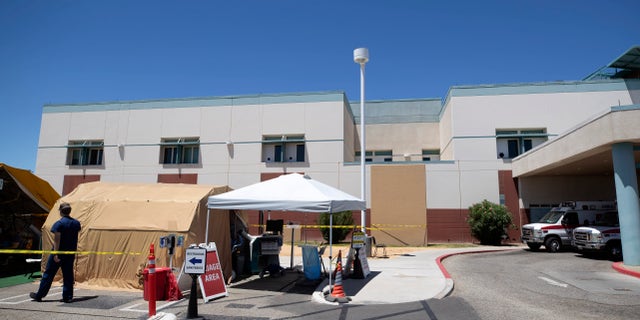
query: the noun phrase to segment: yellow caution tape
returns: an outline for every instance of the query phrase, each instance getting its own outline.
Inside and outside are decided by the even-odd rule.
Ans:
[[[381,226],[389,226],[399,228],[423,228],[427,226],[427,224],[373,224],[373,225],[378,227]]]
[[[412,225],[405,225],[383,224],[375,224],[371,227],[365,227],[365,229],[372,230],[394,230],[410,228],[426,228],[427,226],[426,224]],[[329,226],[325,225],[300,225],[300,228],[309,229],[320,229],[329,228]],[[361,226],[357,225],[334,225],[333,228],[340,229],[361,229]],[[253,224],[249,226],[256,227],[261,227],[265,228],[266,225]]]
[[[142,253],[136,252],[124,252],[90,251],[65,251],[43,250],[33,250],[11,249],[0,249],[0,253],[23,254],[69,254],[88,255],[92,255],[90,254],[97,255],[139,255]]]

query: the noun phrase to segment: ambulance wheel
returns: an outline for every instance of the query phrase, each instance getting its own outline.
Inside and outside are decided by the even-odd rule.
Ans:
[[[550,237],[545,240],[545,247],[548,253],[549,252],[554,253],[559,251],[561,247],[561,244],[560,239],[559,239],[555,237]]]
[[[530,249],[532,251],[538,251],[541,246],[541,244],[537,243],[527,243],[527,245]]]
[[[610,259],[614,261],[618,261],[622,260],[622,252],[621,243],[617,242],[613,242],[615,243],[611,243],[607,244],[607,252],[609,256]]]

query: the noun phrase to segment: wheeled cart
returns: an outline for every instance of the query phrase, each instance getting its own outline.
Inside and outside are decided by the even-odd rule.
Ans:
[[[251,269],[252,273],[259,274],[261,278],[267,273],[271,275],[281,274],[285,271],[280,265],[279,254],[281,250],[282,242],[282,236],[265,234],[255,239],[252,243],[252,250]]]

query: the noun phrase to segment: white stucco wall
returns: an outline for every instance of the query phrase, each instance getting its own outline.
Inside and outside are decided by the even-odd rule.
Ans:
[[[79,106],[79,111],[75,111],[73,106],[61,106],[67,109],[56,112],[55,106],[43,113],[36,169],[37,174],[50,182],[55,189],[61,193],[64,175],[99,174],[102,181],[121,181],[156,182],[158,174],[197,173],[200,184],[228,185],[237,188],[259,181],[260,173],[287,171],[332,176],[331,180],[338,181],[339,173],[338,167],[344,163],[344,99],[333,101],[253,104],[249,105],[206,105],[190,107],[181,107],[179,101],[174,108],[147,106],[122,108],[116,104],[106,107],[99,105],[94,108],[98,111],[86,111],[89,107]],[[305,135],[305,162],[268,164],[261,161],[263,135]],[[200,139],[200,160],[199,164],[165,165],[160,163],[160,143],[163,138],[182,138],[195,137]],[[103,166],[66,166],[67,146],[70,140],[104,140]]]
[[[576,125],[591,115],[602,111],[613,105],[630,103],[630,97],[628,91],[598,92],[583,92],[481,96],[451,97],[448,107],[451,111],[454,124],[452,128],[452,142],[455,146],[455,159],[495,159],[497,155],[495,141],[496,129],[546,129],[547,133],[553,136],[561,133]],[[492,146],[488,142],[482,151],[475,145],[485,139],[489,142],[493,138],[494,142]],[[475,146],[475,150],[468,149],[471,146]]]
[[[197,173],[199,184],[228,185],[236,189],[259,181],[260,173],[301,172],[360,197],[360,167],[352,161],[354,150],[358,150],[358,128],[347,109],[346,98],[335,99],[304,101],[295,97],[290,101],[280,102],[267,99],[258,103],[239,103],[253,98],[242,98],[226,103],[216,100],[183,106],[180,101],[158,102],[141,102],[142,108],[116,103],[106,106],[97,103],[96,111],[84,111],[82,106],[62,106],[59,112],[54,105],[43,114],[36,168],[36,173],[61,193],[64,175],[98,174],[103,181],[156,182],[158,174]],[[496,129],[545,129],[552,139],[590,116],[614,105],[631,103],[629,92],[624,90],[574,90],[573,86],[588,86],[577,82],[576,85],[531,85],[532,92],[517,86],[516,94],[500,86],[460,88],[452,89],[439,122],[371,124],[367,126],[367,150],[392,150],[394,155],[412,154],[411,161],[421,161],[421,149],[441,149],[441,161],[426,164],[427,208],[465,208],[484,199],[499,203],[498,170],[511,170],[511,161],[497,159]],[[284,135],[305,135],[305,162],[262,163],[262,135]],[[191,165],[164,165],[160,163],[160,144],[161,138],[200,137],[200,163]],[[104,166],[70,167],[65,164],[68,140],[87,140],[104,139]],[[367,165],[367,199],[370,200],[369,169]]]
[[[465,209],[472,205],[485,199],[499,204],[499,188],[497,172],[500,168],[495,161],[455,161],[453,162],[446,162],[426,164],[427,198],[427,208],[452,209],[461,208]]]

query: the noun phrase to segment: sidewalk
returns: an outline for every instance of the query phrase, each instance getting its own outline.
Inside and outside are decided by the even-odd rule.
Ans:
[[[522,249],[522,247],[477,247],[446,249],[427,249],[386,259],[382,258],[371,258],[367,260],[372,274],[364,279],[357,279],[347,278],[342,281],[344,292],[351,299],[350,304],[386,304],[411,302],[435,298],[442,298],[448,295],[453,288],[453,282],[446,271],[441,266],[440,259],[444,257],[455,254],[462,253],[496,251]],[[313,295],[313,300],[322,303],[332,303],[325,300],[322,290],[328,286],[328,280],[325,280],[316,290]]]
[[[350,304],[385,304],[411,302],[435,298],[440,299],[446,297],[453,289],[453,280],[440,262],[446,258],[454,254],[514,250],[523,250],[522,246],[488,247],[477,247],[446,249],[427,249],[386,259],[374,258],[367,259],[371,273],[366,279],[342,279],[344,293],[351,299]],[[611,265],[617,272],[640,278],[640,267],[625,266],[622,262],[616,262]],[[322,303],[330,303],[324,297],[322,290],[328,290],[328,280],[325,280],[316,290],[313,295],[313,300]]]

